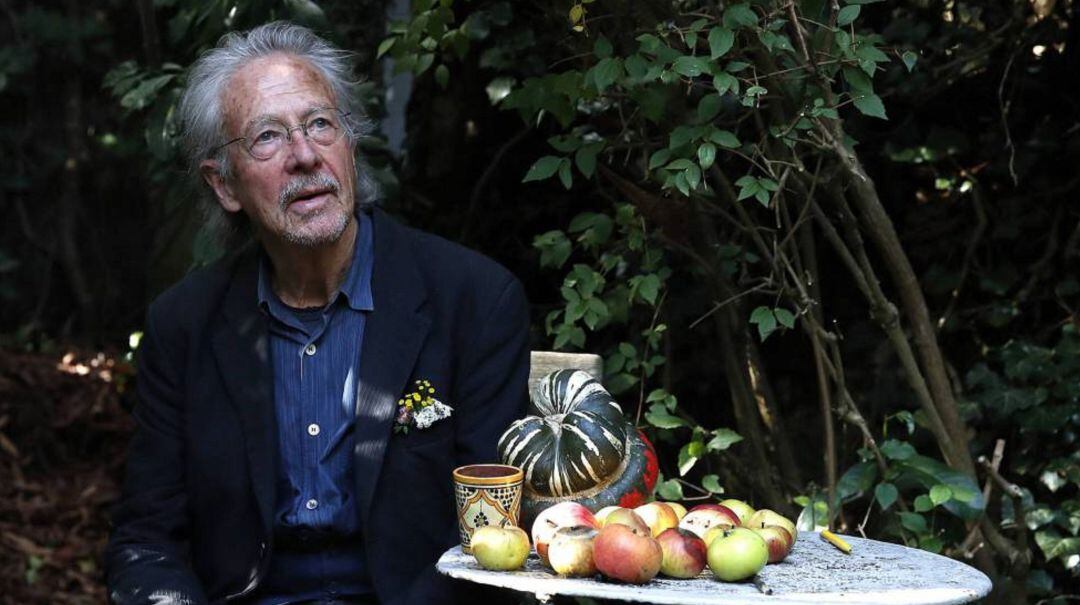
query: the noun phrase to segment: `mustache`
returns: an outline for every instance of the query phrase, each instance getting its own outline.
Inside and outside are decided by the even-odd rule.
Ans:
[[[340,189],[340,184],[338,180],[331,175],[319,173],[321,174],[309,174],[297,176],[286,183],[279,195],[279,205],[282,210],[291,202],[296,198],[306,192],[313,190],[328,190],[332,193],[338,193]]]

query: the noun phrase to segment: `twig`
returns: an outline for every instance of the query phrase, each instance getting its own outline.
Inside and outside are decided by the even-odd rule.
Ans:
[[[768,287],[770,283],[762,283],[752,288],[729,297],[726,299],[715,304],[712,308],[689,325],[689,329],[692,329],[702,321],[721,309],[725,306],[745,296]]]
[[[1009,160],[1008,165],[1010,175],[1015,185],[1019,186],[1018,177],[1015,171],[1015,146],[1012,140],[1008,122],[1008,113],[1011,101],[1004,101],[1004,87],[1010,70],[1017,55],[1022,48],[1026,48],[1026,46],[1018,44],[1006,63],[998,88],[998,99],[1001,116],[1002,125],[1006,139],[1006,147],[1009,151]]]

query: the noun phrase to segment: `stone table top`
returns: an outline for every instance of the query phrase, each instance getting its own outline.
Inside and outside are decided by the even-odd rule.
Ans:
[[[674,605],[735,604],[780,604],[940,605],[966,603],[986,596],[991,591],[991,582],[983,573],[961,562],[920,550],[873,540],[844,536],[853,549],[849,556],[826,542],[815,532],[800,532],[798,540],[785,561],[769,565],[758,574],[755,582],[724,583],[714,579],[707,567],[698,578],[681,580],[658,577],[644,585],[636,586],[589,578],[561,578],[542,565],[535,553],[531,553],[524,569],[512,572],[487,571],[479,566],[472,555],[464,554],[459,545],[445,552],[436,565],[440,573],[457,579],[535,594],[539,601],[548,602],[553,595],[585,597]]]

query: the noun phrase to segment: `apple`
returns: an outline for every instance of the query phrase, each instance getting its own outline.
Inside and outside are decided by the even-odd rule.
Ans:
[[[774,525],[782,527],[787,530],[791,537],[792,546],[797,540],[797,531],[794,523],[776,512],[768,509],[760,509],[753,514],[746,526],[752,528],[761,528],[770,525]]]
[[[712,526],[708,529],[703,537],[706,546],[710,545],[714,541],[716,537],[722,535],[725,531],[730,531],[733,527],[725,524]]]
[[[753,576],[765,566],[768,560],[769,553],[765,541],[757,534],[748,528],[735,528],[719,536],[708,546],[707,557],[709,568],[719,580],[727,582],[740,581]]]
[[[506,571],[520,569],[524,564],[530,551],[529,538],[525,531],[515,526],[509,526],[501,527],[489,525],[475,529],[470,540],[472,553],[482,567],[489,570]]]
[[[639,506],[633,510],[646,524],[649,527],[653,537],[657,537],[666,530],[672,528],[677,527],[680,521],[674,510],[666,503],[653,501]]]
[[[660,571],[665,575],[676,578],[692,578],[698,576],[707,564],[707,548],[705,542],[691,531],[677,528],[670,528],[660,534],[657,538],[662,550],[662,561]]]
[[[762,528],[750,528],[756,533],[765,541],[769,552],[768,563],[775,563],[784,560],[788,555],[793,544],[793,540],[788,530],[780,526],[773,525],[769,525]]]
[[[547,554],[549,544],[556,531],[563,527],[585,526],[595,528],[599,527],[593,514],[583,505],[570,501],[564,501],[544,509],[536,518],[532,527],[532,540],[537,553],[543,563],[550,566]]]
[[[648,524],[633,510],[626,508],[622,508],[608,514],[605,518],[603,523],[603,527],[615,524],[621,524],[647,532],[651,534],[651,530]]]
[[[728,528],[733,528],[739,525],[737,516],[726,507],[710,508],[695,507],[688,512],[679,523],[678,527],[692,531],[700,537],[704,539],[709,529],[716,526],[720,526]]]
[[[757,511],[747,503],[743,501],[735,499],[727,499],[720,502],[719,504],[726,507],[736,513],[740,521],[740,525],[745,526],[752,515]]]
[[[643,530],[616,523],[612,523],[602,528],[593,543],[594,560],[598,571],[608,578],[627,583],[642,584],[654,578],[659,571],[663,560],[663,553],[659,542],[651,536],[647,528]]]
[[[604,520],[610,513],[623,507],[612,505],[603,508],[596,512],[594,516],[601,527],[603,526]]]
[[[680,520],[687,514],[687,510],[681,503],[675,502],[664,502],[667,504],[673,509],[677,516]]]
[[[598,572],[594,562],[593,549],[593,544],[598,531],[594,528],[586,526],[563,527],[557,530],[548,546],[548,559],[553,570],[560,575],[575,577],[588,577],[594,575]]]

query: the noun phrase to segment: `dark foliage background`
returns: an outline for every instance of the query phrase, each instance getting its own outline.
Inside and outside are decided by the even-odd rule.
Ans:
[[[712,498],[723,492],[793,515],[807,529],[824,525],[940,552],[979,566],[995,580],[994,602],[1062,603],[1079,598],[1080,548],[1080,318],[1080,9],[1075,0],[704,2],[420,0],[405,8],[375,1],[1,0],[0,5],[0,160],[0,450],[0,601],[101,603],[100,555],[130,425],[132,354],[147,302],[193,266],[213,258],[176,152],[172,109],[188,64],[223,33],[283,17],[310,25],[356,54],[374,117],[406,124],[401,151],[380,137],[363,142],[394,214],[493,256],[525,280],[533,304],[533,346],[604,353],[608,385],[660,446],[663,498]],[[403,114],[386,98],[386,89],[412,94]],[[392,68],[413,78],[391,87]]]

